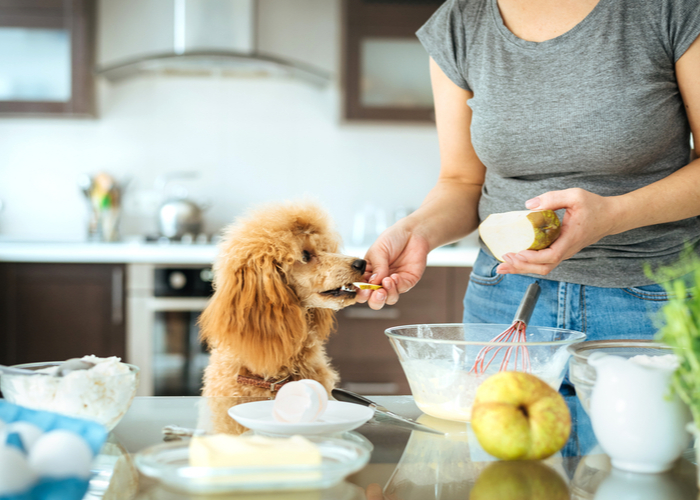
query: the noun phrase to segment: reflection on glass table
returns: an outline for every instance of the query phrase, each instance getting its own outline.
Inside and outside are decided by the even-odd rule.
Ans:
[[[369,464],[343,481],[326,490],[271,492],[267,499],[392,500],[456,500],[493,498],[498,500],[537,498],[552,500],[569,498],[602,500],[651,499],[682,500],[698,498],[693,450],[689,449],[670,472],[665,474],[645,475],[622,473],[611,468],[609,458],[596,446],[584,456],[558,453],[544,461],[500,462],[485,453],[466,423],[446,421],[422,414],[410,396],[372,397],[390,410],[445,432],[444,436],[416,431],[378,416],[354,431],[352,439],[358,443],[370,441],[372,448]],[[126,415],[110,436],[110,443],[116,443],[131,456],[147,447],[163,442],[163,427],[170,425],[185,429],[234,434],[252,433],[228,416],[228,408],[252,400],[243,398],[162,397],[137,398]],[[117,480],[124,500],[207,498],[174,491],[139,472],[136,486],[131,489],[124,485],[133,479],[133,469],[122,467],[118,474],[116,464],[111,482]],[[572,443],[581,426],[590,425],[587,419],[580,423],[574,414]],[[260,493],[230,497],[260,500]],[[121,456],[113,462],[127,465]]]

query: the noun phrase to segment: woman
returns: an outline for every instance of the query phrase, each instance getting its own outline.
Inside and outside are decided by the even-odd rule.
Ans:
[[[361,291],[359,299],[375,309],[394,303],[417,283],[425,268],[428,251],[466,236],[489,214],[524,209],[553,209],[563,216],[561,236],[548,249],[507,254],[502,264],[482,249],[475,263],[465,299],[464,322],[510,323],[528,284],[537,279],[543,288],[530,324],[584,331],[589,339],[650,337],[656,332],[652,314],[667,298],[663,288],[646,275],[643,267],[674,264],[685,245],[700,242],[700,159],[691,160],[690,132],[694,132],[696,158],[700,146],[700,2],[692,0],[448,0],[417,33],[429,54],[441,159],[440,178],[419,209],[384,232],[367,252],[371,282],[383,284],[381,291]]]

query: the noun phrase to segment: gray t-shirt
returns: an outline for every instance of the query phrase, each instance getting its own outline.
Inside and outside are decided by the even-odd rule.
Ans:
[[[602,0],[582,22],[561,36],[540,43],[519,39],[504,25],[496,0],[448,0],[416,34],[432,58],[455,84],[475,94],[467,103],[472,109],[471,137],[476,152],[487,170],[479,206],[480,220],[493,213],[525,209],[524,201],[548,191],[577,187],[604,196],[622,195],[659,180],[686,165],[690,158],[690,128],[675,76],[674,64],[700,34],[700,0]],[[694,217],[676,222],[647,226],[604,238],[559,265],[545,278],[602,287],[630,287],[652,283],[644,272],[644,264],[663,265],[673,264],[686,244],[700,241],[700,218]]]

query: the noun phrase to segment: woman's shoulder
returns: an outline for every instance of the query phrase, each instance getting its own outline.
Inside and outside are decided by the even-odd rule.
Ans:
[[[447,0],[436,12],[435,16],[445,18],[450,17],[459,19],[464,24],[468,24],[477,20],[487,13],[489,4],[498,0]]]

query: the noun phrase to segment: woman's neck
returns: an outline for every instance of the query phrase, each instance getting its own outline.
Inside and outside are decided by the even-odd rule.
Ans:
[[[504,24],[515,36],[526,41],[541,42],[555,38],[569,31],[585,19],[593,10],[600,0],[497,0],[498,5]]]

